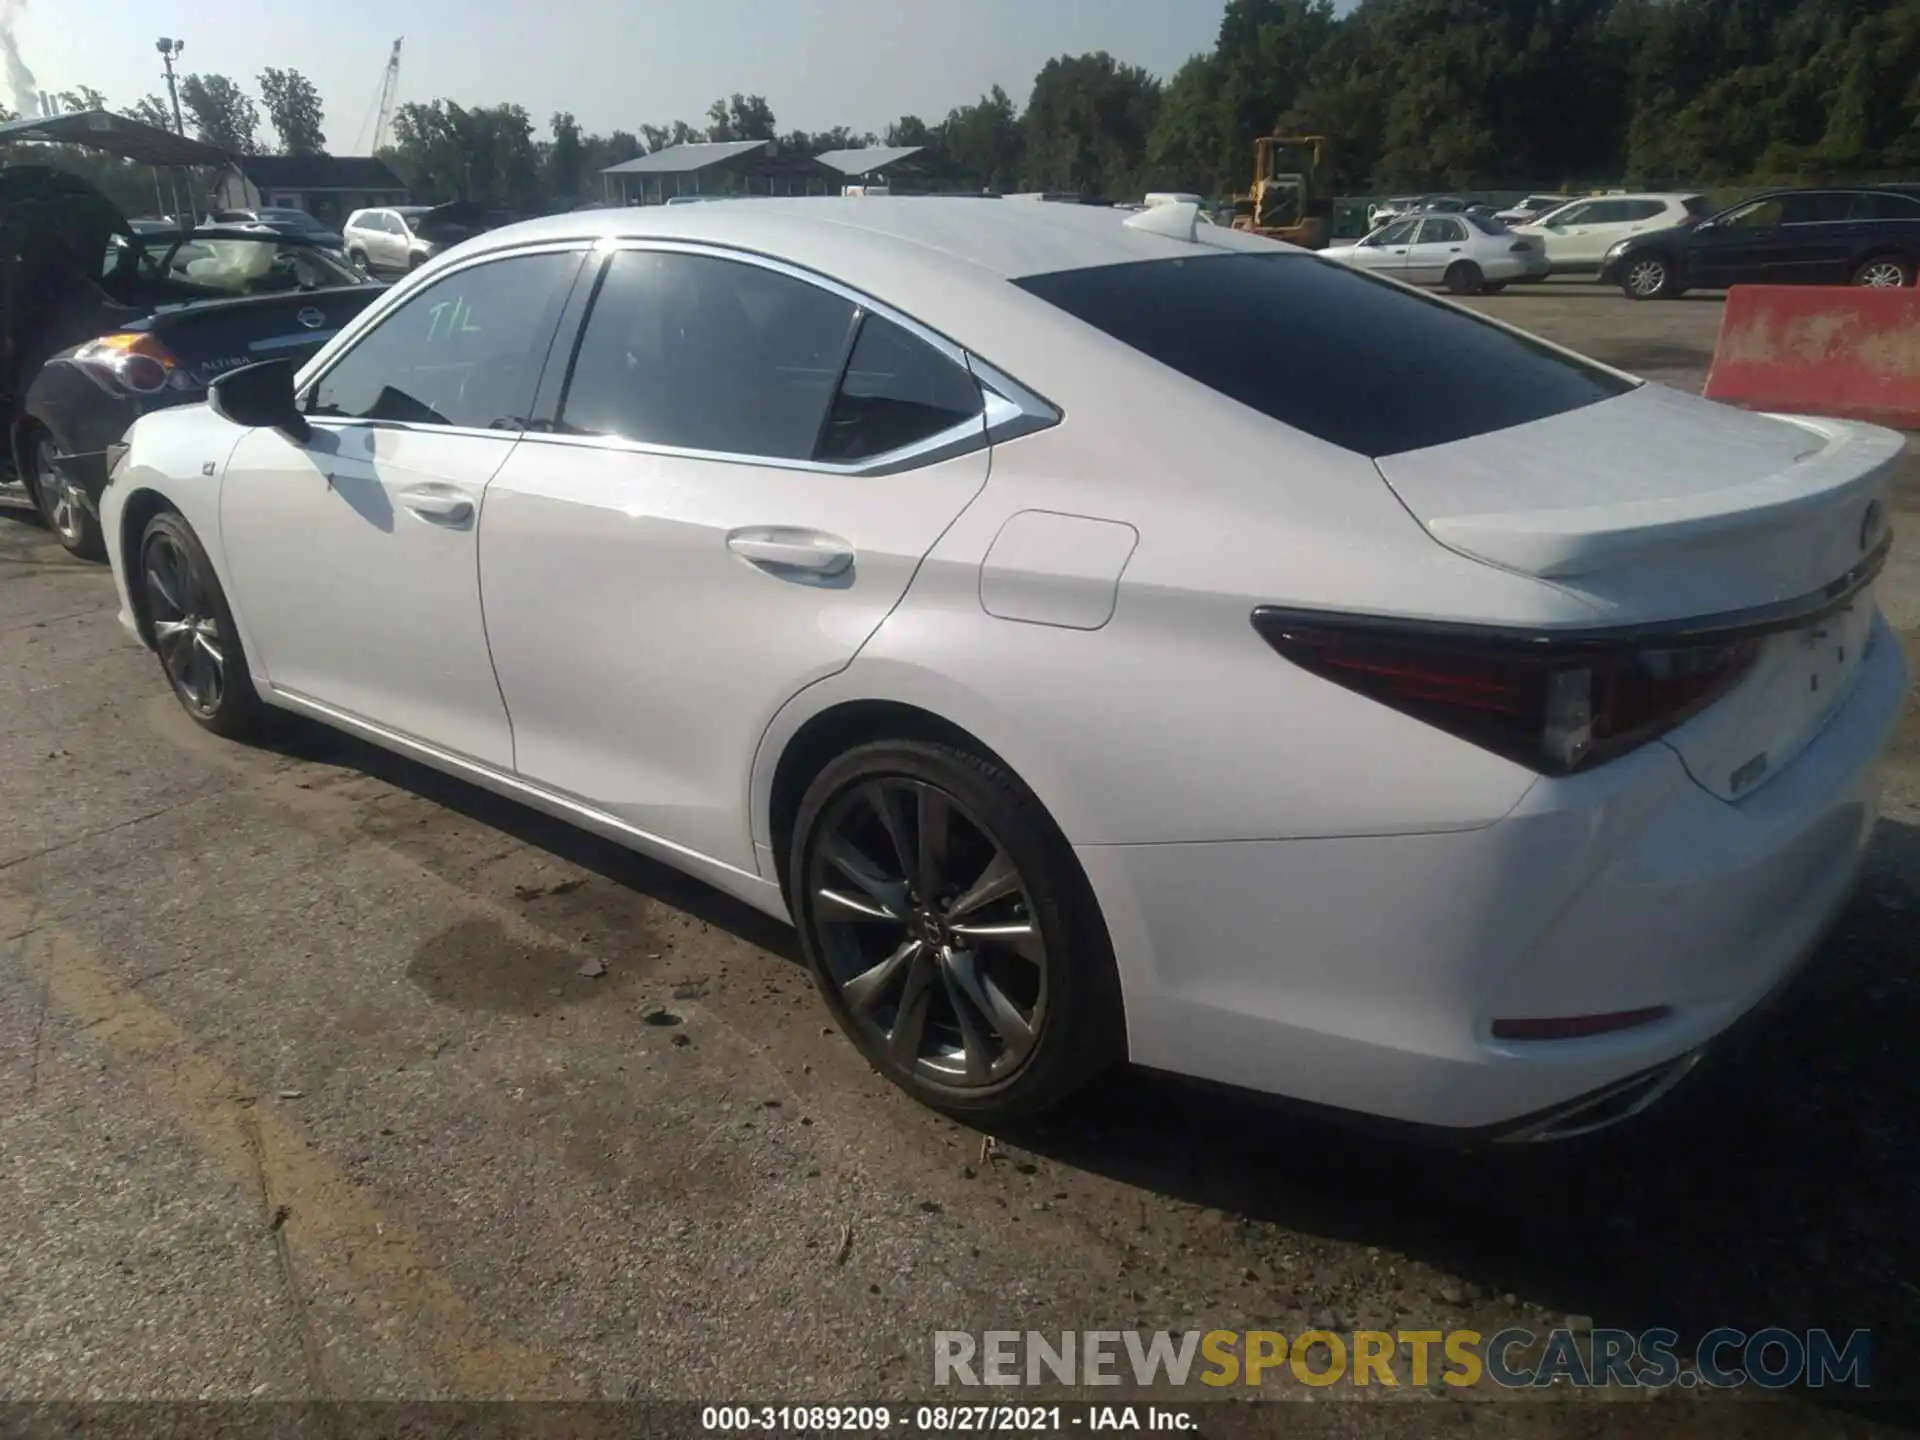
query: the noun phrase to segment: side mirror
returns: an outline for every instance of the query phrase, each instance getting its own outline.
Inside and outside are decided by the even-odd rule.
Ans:
[[[306,443],[313,431],[297,405],[294,388],[294,366],[290,359],[275,359],[240,367],[221,376],[209,388],[209,405],[218,416],[248,428],[272,428],[298,443]]]

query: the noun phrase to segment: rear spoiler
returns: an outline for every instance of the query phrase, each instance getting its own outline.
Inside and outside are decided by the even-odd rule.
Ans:
[[[1804,428],[1827,443],[1814,453],[1769,475],[1739,485],[1677,497],[1576,508],[1434,517],[1424,522],[1431,535],[1450,548],[1500,566],[1545,579],[1567,578],[1631,562],[1681,542],[1708,541],[1778,527],[1802,511],[1827,508],[1848,492],[1867,494],[1881,484],[1905,447],[1902,435],[1885,430],[1784,415],[1772,417]]]

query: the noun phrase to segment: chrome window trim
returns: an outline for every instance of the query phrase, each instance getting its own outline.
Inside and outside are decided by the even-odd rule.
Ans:
[[[374,427],[442,434],[514,439],[527,443],[592,449],[850,477],[882,476],[922,468],[1059,424],[1064,415],[1051,402],[911,315],[829,276],[756,251],[716,243],[686,240],[603,236],[544,242],[485,252],[435,273],[435,280],[504,259],[547,253],[588,252],[605,256],[624,251],[689,254],[755,266],[831,293],[862,311],[894,323],[969,372],[982,389],[983,413],[944,431],[859,462],[841,463],[718,451],[634,441],[614,436],[566,435],[534,430],[505,430],[343,417],[309,417],[312,423],[341,427]],[[366,314],[344,348],[326,359],[325,367],[300,386],[297,401],[304,409],[313,391],[389,315],[412,301],[415,286],[408,292]]]
[[[750,265],[820,289],[853,305],[859,311],[890,321],[969,372],[982,389],[983,413],[921,440],[857,462],[846,463],[709,450],[636,441],[614,436],[566,435],[536,431],[522,432],[524,442],[566,446],[849,477],[881,476],[922,468],[1059,422],[1058,409],[913,316],[832,277],[756,251],[710,242],[642,237],[605,237],[594,244],[595,251],[611,255],[622,251],[685,254]]]
[[[480,266],[512,258],[551,253],[588,253],[595,248],[590,237],[572,240],[540,242],[485,252],[439,269],[419,285],[405,281],[389,287],[388,296],[363,310],[336,335],[335,340],[342,340],[342,348],[329,355],[324,349],[309,362],[322,364],[311,376],[297,377],[296,401],[304,413],[314,388],[359,347],[369,333],[385,322],[385,318],[413,301],[428,284]],[[328,417],[335,423],[397,425],[405,422],[357,420]],[[418,425],[405,427],[445,432],[468,427]],[[489,431],[480,433],[522,433]]]

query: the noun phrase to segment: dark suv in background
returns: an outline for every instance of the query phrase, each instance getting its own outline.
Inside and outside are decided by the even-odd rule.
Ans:
[[[1639,300],[1670,298],[1693,288],[1720,289],[1735,284],[1911,286],[1920,267],[1920,186],[1888,186],[1781,190],[1758,195],[1694,223],[1631,237],[1611,247],[1602,262],[1601,281],[1620,285],[1627,297]]]

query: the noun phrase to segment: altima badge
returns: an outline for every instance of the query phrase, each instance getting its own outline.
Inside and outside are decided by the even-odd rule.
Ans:
[[[310,329],[317,329],[324,325],[326,320],[324,312],[316,308],[308,307],[299,311],[296,316],[297,321],[304,327]]]

